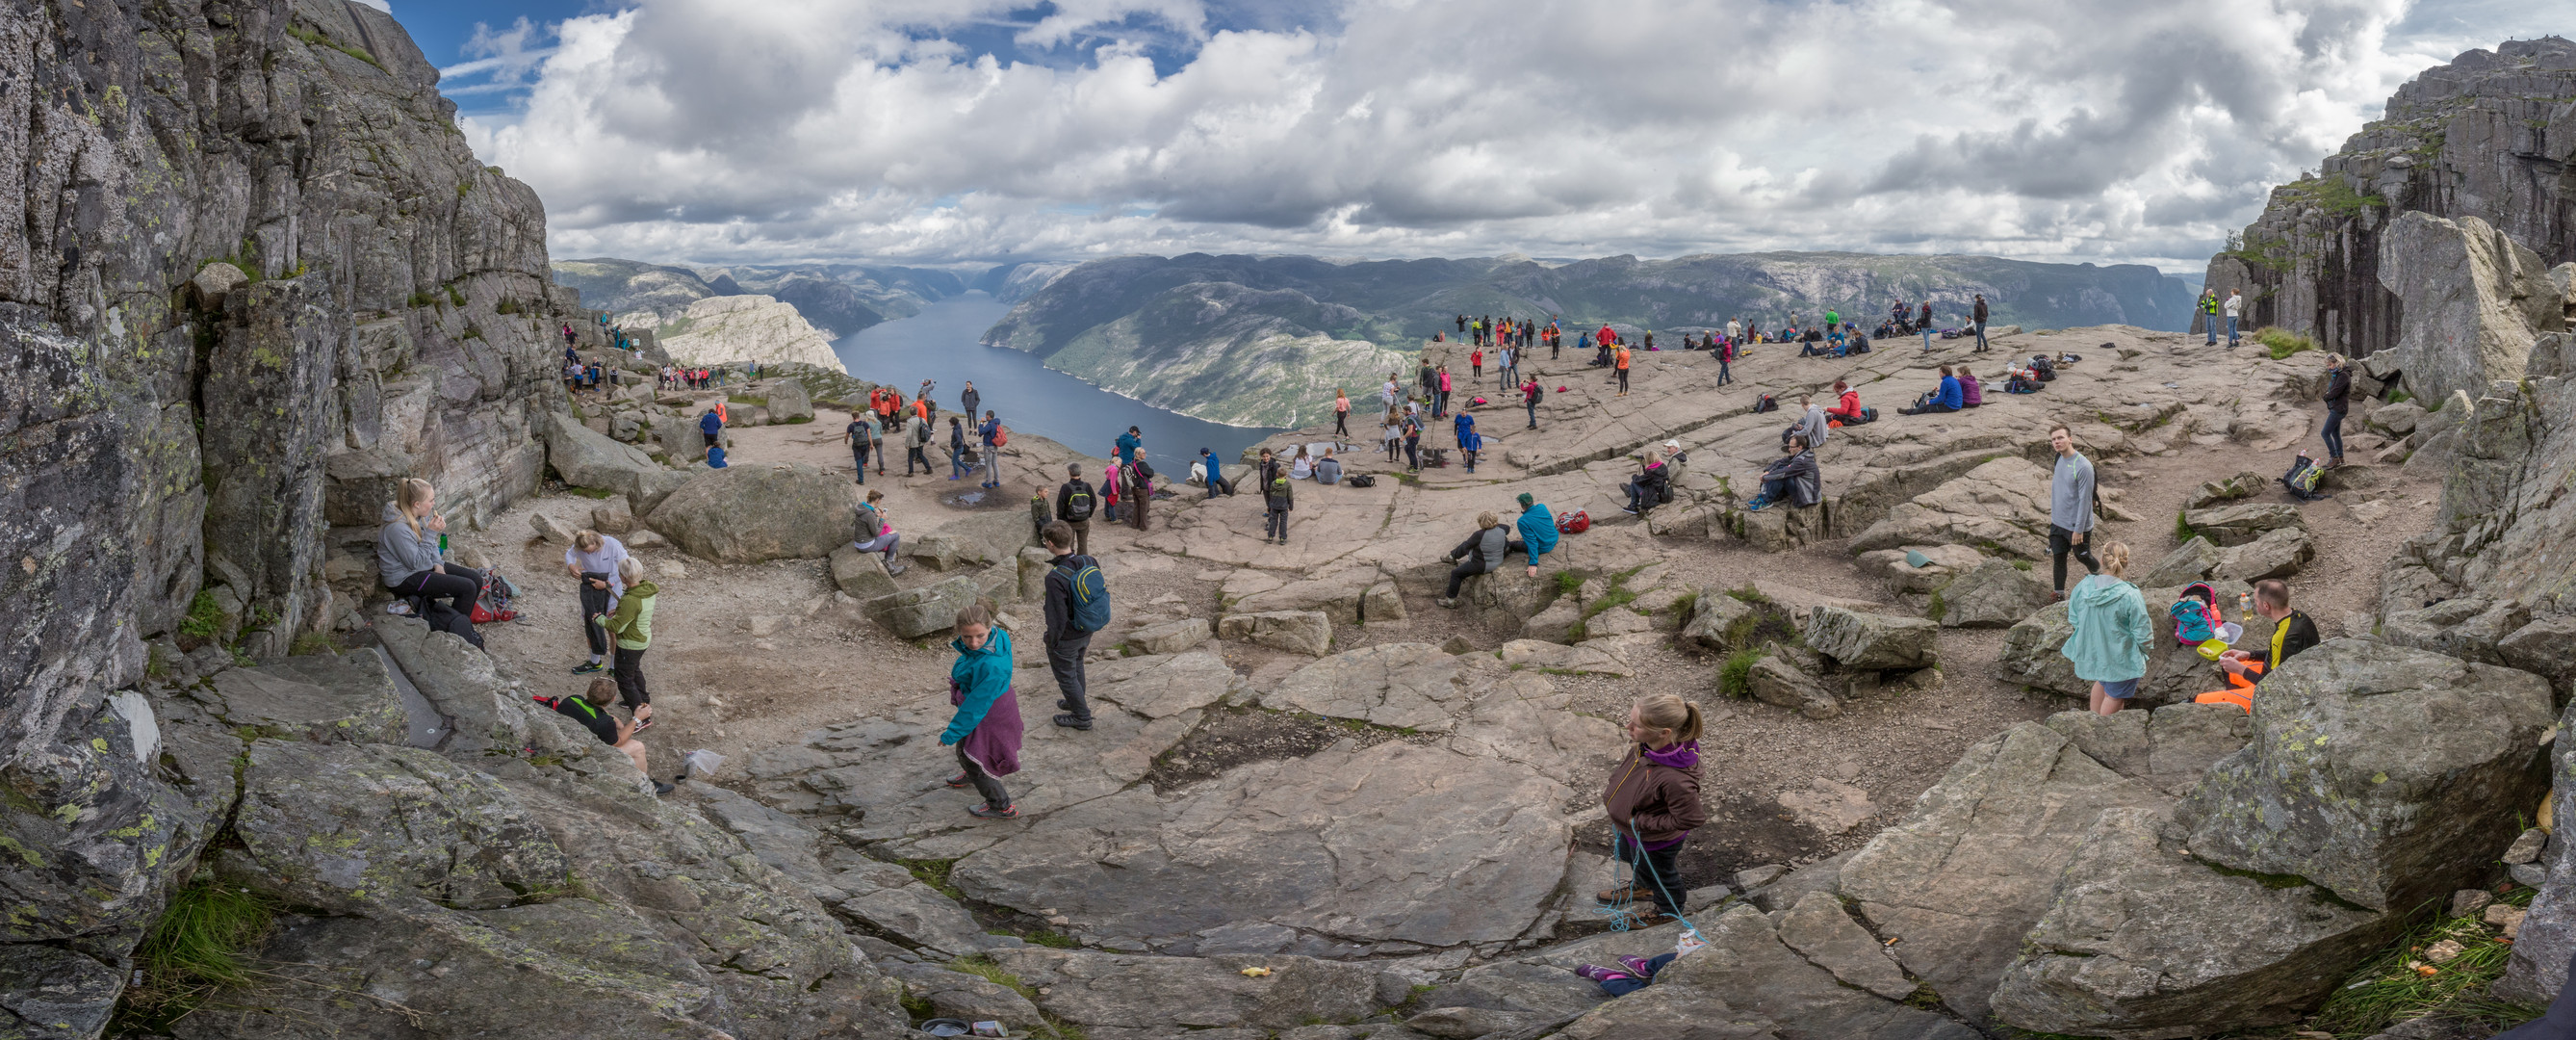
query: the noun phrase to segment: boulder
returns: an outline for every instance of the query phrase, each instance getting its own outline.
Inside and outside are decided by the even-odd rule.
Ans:
[[[926,586],[902,591],[869,603],[869,607],[878,621],[902,639],[916,639],[953,627],[956,614],[977,599],[981,590],[971,576],[957,576]],[[1204,622],[1200,622],[1200,640],[1205,638]]]
[[[407,741],[409,723],[399,693],[383,656],[371,648],[343,654],[294,657],[260,668],[231,668],[212,678],[212,694],[219,704],[216,713],[229,726],[248,729],[258,736],[290,741],[401,744]]]
[[[1934,594],[1941,602],[1942,609],[1934,619],[1944,627],[1979,628],[2005,628],[2015,624],[2052,602],[2046,581],[2006,560],[1988,559],[1952,580]]]
[[[589,428],[566,412],[548,412],[538,426],[545,443],[547,464],[567,485],[600,489],[626,496],[634,508],[652,512],[683,483],[684,476],[667,469],[643,451]],[[702,442],[693,428],[683,431],[689,440]]]
[[[589,527],[604,534],[623,537],[635,529],[636,519],[625,496],[613,495],[593,508]]]
[[[1330,652],[1333,635],[1330,619],[1320,611],[1278,611],[1252,614],[1231,614],[1221,619],[1218,628],[1220,637],[1320,657]]]
[[[570,547],[578,531],[569,525],[542,511],[530,513],[531,528],[536,536],[551,545]]]
[[[2248,471],[2223,480],[2204,482],[2186,501],[2185,509],[2201,509],[2227,502],[2249,498],[2267,491],[2272,485],[2272,480],[2261,474]]]
[[[1709,518],[1708,528],[1712,538],[1728,534],[1760,552],[1787,552],[1807,544],[1829,538],[1830,512],[1826,505],[1799,507],[1783,503],[1757,512],[1743,509],[1740,503],[1728,502]]]
[[[1398,588],[1393,581],[1381,581],[1369,586],[1363,593],[1359,614],[1362,619],[1373,622],[1403,621],[1407,616]]]
[[[1978,1040],[1979,1033],[1953,1020],[1891,1000],[1847,983],[1785,943],[1771,918],[1752,907],[1739,905],[1712,920],[1699,921],[1709,948],[1671,962],[1644,993],[1667,990],[1710,998],[1737,1013],[1720,1017],[1719,1022],[1756,1017],[1769,1020],[1781,1040],[1839,1040],[1856,1037],[1903,1037],[1912,1040]],[[1799,936],[1856,972],[1859,962],[1844,957],[1843,945],[1825,939],[1817,922],[1802,918]]]
[[[1819,683],[1793,662],[1774,653],[1756,660],[1747,673],[1749,691],[1754,698],[1766,703],[1799,711],[1808,718],[1818,719],[1834,718],[1842,712],[1839,701]]]
[[[1283,583],[1266,574],[1245,568],[1229,579],[1222,605],[1230,613],[1264,613],[1285,610],[1320,610],[1337,623],[1354,624],[1363,622],[1363,605],[1378,586],[1390,584],[1377,569],[1371,568],[1350,568],[1313,578]]]
[[[570,886],[571,861],[517,796],[490,776],[465,768],[429,751],[376,744],[318,744],[262,739],[251,742],[242,769],[242,795],[231,830],[243,844],[240,856],[227,858],[227,868],[255,879],[254,886],[300,905],[355,912],[378,904],[422,900],[461,910],[509,907],[531,890],[562,891]]]
[[[1754,608],[1740,600],[1715,589],[1702,589],[1694,604],[1691,616],[1680,632],[1680,643],[1715,650],[1732,650],[1737,639],[1736,626],[1752,616]]]
[[[0,1021],[15,1036],[46,1040],[101,1037],[117,1009],[126,984],[124,972],[89,955],[34,943],[0,943],[0,1006],[9,1016]]]
[[[853,485],[834,475],[803,465],[738,465],[697,474],[651,512],[650,525],[690,555],[726,563],[750,563],[782,558],[821,558],[847,543],[855,529]]]
[[[2196,535],[2157,562],[2137,580],[2141,588],[2159,588],[2185,585],[2206,579],[2228,555],[2205,536]]]
[[[1833,659],[1846,670],[1934,668],[1939,663],[1936,642],[1939,624],[1928,619],[1865,613],[1822,604],[1809,611],[1804,634],[1808,647]]]
[[[2183,522],[2217,546],[2230,547],[2251,543],[2267,532],[2287,528],[2305,530],[2305,519],[2295,505],[2276,502],[2252,502],[2233,505],[2185,511]]]
[[[1574,596],[1563,596],[1543,610],[1524,621],[1519,631],[1523,638],[1560,643],[1570,641],[1575,626],[1584,620],[1580,603]]]
[[[2245,747],[2252,737],[2252,723],[2245,712],[2231,705],[2178,703],[2147,710],[2126,710],[2107,716],[2081,710],[2056,712],[2042,723],[2067,738],[2087,756],[2116,773],[2142,781],[2170,795],[2181,797],[2197,785],[2210,766]]]
[[[2410,401],[2382,406],[2371,412],[2366,424],[2368,429],[2386,434],[2393,438],[2403,438],[2414,432],[2418,424],[2429,414],[2425,408]]]
[[[2374,373],[2401,372],[2404,386],[2416,399],[2441,400],[2458,391],[2478,398],[2493,380],[2516,380],[2524,374],[2538,332],[2565,327],[2560,299],[2538,254],[2481,219],[2470,215],[2455,221],[2414,210],[2397,216],[2380,234],[2378,278],[2397,299],[2401,321],[2395,345],[2372,353],[2369,369]]]
[[[1037,1004],[1044,1011],[1079,1027],[1150,1030],[1149,1035],[1170,1035],[1212,1029],[1284,1030],[1317,1023],[1354,1022],[1377,1012],[1377,968],[1365,963],[1345,963],[1290,956],[1163,957],[1035,948],[997,951],[990,955],[999,967],[1039,993]],[[1246,976],[1242,968],[1267,968],[1267,975]]]
[[[1917,988],[1877,939],[1855,922],[1839,900],[1827,892],[1811,891],[1800,897],[1779,921],[1778,935],[1781,942],[1835,976],[1841,982],[1891,1000],[1904,1000]]]
[[[1840,889],[1880,936],[1902,939],[1891,950],[1908,972],[1931,987],[1952,1011],[1972,1022],[1987,1017],[1987,997],[2022,950],[2022,939],[2049,908],[2059,876],[2073,859],[2091,822],[2109,808],[2161,808],[2169,798],[2143,782],[2112,772],[2045,725],[2027,721],[1973,745],[1940,781],[1918,798],[1911,816],[1873,838],[1840,869]]]
[[[1210,626],[1204,618],[1183,618],[1140,627],[1129,632],[1124,640],[1125,644],[1145,654],[1154,655],[1178,654],[1206,642],[1211,636]]]
[[[1549,674],[1560,673],[1606,675],[1624,678],[1636,674],[1637,669],[1626,652],[1624,639],[1590,639],[1572,646],[1538,640],[1524,639],[1508,641],[1494,654],[1507,667],[1540,669]]]
[[[811,398],[803,384],[795,379],[790,378],[775,381],[766,385],[762,391],[768,395],[766,404],[769,420],[773,423],[790,423],[811,421],[816,416]]]
[[[1440,732],[1450,731],[1475,692],[1508,674],[1496,660],[1480,655],[1449,655],[1426,643],[1388,643],[1335,654],[1300,669],[1260,699],[1264,707],[1360,721],[1374,725]]]
[[[1887,516],[1857,534],[1847,546],[1855,554],[1910,545],[1952,544],[1977,547],[1992,555],[2006,555],[2033,560],[2047,560],[2050,471],[2018,455],[2006,455],[1984,462],[1964,474],[1891,508]]]
[[[2285,578],[2295,574],[2316,555],[2313,542],[2305,527],[2285,527],[2268,531],[2253,541],[2225,550],[2220,561],[2211,573],[2216,578],[2249,583],[2268,578]]]
[[[1972,548],[1959,545],[1935,545],[1882,549],[1861,553],[1855,561],[1864,573],[1884,576],[1899,592],[1928,593],[1941,589],[1953,579],[1985,562],[1986,557]]]
[[[896,594],[899,590],[892,576],[887,573],[883,553],[866,551],[844,545],[831,551],[828,557],[829,572],[835,587],[855,599],[865,602]]]
[[[2236,869],[2305,878],[2350,903],[2376,910],[2403,910],[2471,883],[2520,829],[2508,807],[2536,805],[2549,787],[2548,770],[2534,750],[2554,719],[2549,685],[2531,674],[2362,639],[2330,640],[2293,658],[2263,679],[2253,715],[2254,738],[2246,748],[2218,762],[2176,812],[2195,855]]]
[[[2152,808],[2122,808],[2101,813],[2059,880],[2052,904],[2027,938],[2029,953],[2009,967],[1991,1002],[2000,1021],[2031,1032],[2133,1040],[2198,1036],[2288,1024],[2309,1013],[2402,927],[2404,915],[2353,908],[2304,883],[2288,885],[2218,869],[2184,852],[2178,833]]]

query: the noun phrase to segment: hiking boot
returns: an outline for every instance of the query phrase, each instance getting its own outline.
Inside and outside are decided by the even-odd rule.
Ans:
[[[983,805],[978,805],[969,808],[970,814],[979,818],[990,819],[1015,819],[1019,815],[1015,805],[996,809]]]
[[[654,784],[656,796],[666,796],[672,794],[676,789],[674,784],[656,781]]]
[[[578,665],[570,670],[571,674],[582,675],[599,673],[604,671],[604,665],[600,662],[593,661]]]
[[[1671,922],[1676,918],[1650,905],[1641,905],[1640,909],[1633,911],[1633,927],[1641,928],[1652,927]]]
[[[1633,889],[1625,887],[1616,887],[1596,892],[1596,901],[1602,904],[1615,904],[1627,901],[1632,897]]]
[[[1057,726],[1080,731],[1090,731],[1093,727],[1093,720],[1069,713],[1054,715],[1052,722]]]
[[[972,786],[972,780],[968,774],[962,772],[945,781],[945,786],[954,789],[964,789]]]

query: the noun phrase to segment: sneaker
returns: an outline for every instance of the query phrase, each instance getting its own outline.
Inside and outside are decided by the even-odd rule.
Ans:
[[[410,605],[407,601],[397,600],[388,604],[384,611],[388,614],[395,616],[409,616],[413,613]]]
[[[656,796],[666,796],[672,794],[676,789],[674,784],[656,781],[654,785]]]
[[[1093,727],[1093,721],[1068,712],[1054,716],[1052,721],[1057,726],[1080,731],[1090,731]]]
[[[954,789],[963,789],[973,786],[969,775],[962,772],[945,781],[945,786]]]
[[[1603,983],[1631,977],[1624,972],[1613,968],[1591,964],[1582,964],[1573,972],[1581,977],[1596,983]]]
[[[1622,969],[1632,976],[1639,978],[1650,978],[1655,972],[1646,958],[1634,956],[1621,956],[1617,958]]]
[[[970,814],[978,818],[991,819],[1015,819],[1019,815],[1015,805],[996,809],[983,805],[978,805],[969,808]]]
[[[1448,597],[1435,598],[1435,604],[1443,608],[1454,609],[1459,605],[1459,599]]]
[[[600,662],[586,662],[569,670],[571,674],[582,675],[599,673],[604,671],[604,665]]]
[[[1632,507],[1625,506],[1621,506],[1620,511],[1629,515],[1638,515],[1638,510]]]
[[[639,733],[652,727],[654,723],[652,717],[647,717],[639,720],[636,720],[630,732]]]
[[[908,565],[899,563],[891,565],[886,569],[889,576],[898,576],[904,573],[908,570]]]

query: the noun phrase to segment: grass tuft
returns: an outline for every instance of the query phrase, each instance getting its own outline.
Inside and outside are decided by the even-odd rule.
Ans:
[[[2175,522],[2174,532],[2177,543],[2187,543],[2198,536],[2197,529],[2187,521],[2187,510],[2178,510]]]
[[[2285,359],[2296,353],[2318,349],[2318,345],[2313,338],[2276,327],[2267,327],[2256,332],[2253,337],[2256,342],[2269,350],[2271,358],[2278,360]]]
[[[201,589],[191,602],[190,609],[180,623],[179,630],[182,634],[198,639],[212,640],[217,634],[222,620],[220,610],[210,590]]]
[[[117,1009],[118,1032],[139,1031],[158,1033],[190,1012],[220,988],[251,985],[257,972],[251,955],[273,927],[276,907],[264,895],[203,881],[173,892],[168,909],[133,955],[140,982],[126,989]]]
[[[895,861],[920,881],[953,900],[961,900],[966,897],[949,879],[957,859],[900,859]]]
[[[2538,1017],[2544,1009],[2516,1004],[2489,996],[2486,988],[2504,972],[2513,946],[2477,917],[2436,917],[2414,928],[2347,978],[2310,1022],[2310,1028],[2349,1036],[2367,1036],[2395,1023],[2439,1010],[2446,1019],[2472,1019],[2499,1030]],[[2445,939],[2461,943],[2463,953],[2438,966],[2422,959],[2423,950]],[[2526,906],[2535,890],[2521,887],[2500,901]]]
[[[1760,648],[1748,647],[1731,652],[1721,665],[1718,684],[1720,693],[1731,698],[1742,699],[1750,697],[1749,670],[1764,655]]]

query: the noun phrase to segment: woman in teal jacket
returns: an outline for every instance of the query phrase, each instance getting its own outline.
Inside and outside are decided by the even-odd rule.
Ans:
[[[1517,501],[1523,511],[1514,525],[1521,538],[1507,543],[1505,552],[1520,551],[1525,555],[1528,565],[1527,575],[1533,579],[1539,575],[1539,560],[1555,547],[1559,534],[1552,512],[1543,504],[1536,503],[1532,494],[1524,492],[1518,496]]]
[[[991,819],[1016,818],[1016,808],[999,778],[1017,772],[1024,725],[1012,686],[1014,664],[1009,632],[994,627],[994,610],[980,601],[957,612],[952,645],[959,653],[951,675],[951,701],[957,710],[940,737],[940,744],[954,747],[962,772],[946,782],[953,789],[975,788],[986,801],[969,809],[971,815]]]
[[[2136,694],[2147,667],[2146,647],[2154,633],[2141,591],[2123,578],[2130,554],[2126,543],[2112,543],[2100,553],[2101,570],[2084,578],[2068,596],[2068,617],[2073,630],[2060,652],[2072,663],[2077,677],[2090,683],[2090,710],[2107,716],[2121,710]]]

